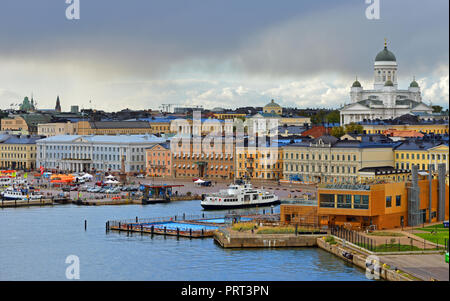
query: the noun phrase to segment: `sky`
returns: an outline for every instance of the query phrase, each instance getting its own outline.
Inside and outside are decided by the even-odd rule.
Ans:
[[[0,109],[6,109],[21,102],[25,96],[33,96],[39,108],[55,108],[56,96],[60,95],[62,110],[69,110],[71,105],[108,111],[126,109],[159,109],[162,103],[180,106],[200,105],[210,109],[217,107],[228,109],[244,106],[262,106],[274,99],[283,107],[312,108],[337,108],[350,102],[350,87],[356,76],[364,88],[372,88],[373,61],[377,53],[383,49],[385,38],[398,63],[399,88],[407,89],[414,76],[420,85],[424,103],[448,107],[449,95],[449,0],[380,0],[380,19],[368,20],[365,12],[369,4],[364,0],[304,0],[80,0],[80,20],[66,19],[66,0],[1,0],[0,5]]]

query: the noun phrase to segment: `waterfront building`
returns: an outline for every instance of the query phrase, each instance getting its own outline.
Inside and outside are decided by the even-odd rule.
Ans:
[[[433,167],[435,172],[439,163],[445,164],[447,175],[449,170],[449,147],[448,142],[432,140],[434,139],[430,137],[426,139],[410,140],[406,140],[394,148],[395,167],[398,169],[411,169],[413,165],[417,165],[419,170],[428,172],[430,163]]]
[[[19,135],[0,135],[0,169],[11,169],[30,170],[34,170],[36,166],[36,141],[43,138],[39,136]]]
[[[443,184],[444,193],[439,193],[438,187],[443,179],[433,179],[430,192],[430,183],[428,179],[416,180],[417,200],[410,194],[410,187],[415,184],[408,181],[365,185],[359,184],[349,185],[323,184],[319,185],[317,204],[280,205],[280,219],[282,223],[300,223],[302,218],[309,218],[316,212],[319,223],[323,226],[341,226],[355,230],[370,229],[389,229],[437,221],[448,220],[449,212],[448,184]],[[411,203],[417,202],[417,207],[413,211]]]
[[[68,122],[64,122],[46,123],[38,124],[38,135],[47,137],[61,135],[76,135],[77,133],[77,124],[69,121]]]
[[[411,114],[420,113],[428,115],[432,114],[434,108],[422,102],[422,98],[419,85],[414,79],[407,89],[398,89],[397,61],[395,56],[392,52],[388,50],[386,42],[385,43],[384,49],[376,55],[374,65],[374,74],[373,89],[365,90],[357,79],[352,85],[350,95],[351,103],[345,106],[340,110],[341,120],[341,125],[367,120],[384,119],[392,119],[405,114]]]
[[[91,171],[118,172],[123,168],[126,173],[131,174],[144,172],[146,168],[146,154],[145,149],[159,143],[165,142],[165,140],[151,135],[62,135],[60,136],[54,136],[43,139],[37,141],[37,151],[36,168],[41,166],[46,169],[64,171],[87,172]]]
[[[260,146],[251,141],[245,140],[243,146],[236,146],[236,177],[241,179],[256,180],[280,180],[283,176],[283,148],[279,147],[284,144],[271,145],[267,143]]]
[[[307,182],[326,183],[356,183],[358,179],[358,171],[363,168],[369,167],[388,166],[394,166],[393,144],[388,141],[379,141],[377,142],[364,139],[363,141],[355,140],[341,140],[327,134],[315,139],[305,139],[299,142],[283,146],[284,162],[282,171],[284,180],[291,180]]]
[[[167,178],[172,176],[172,158],[170,148],[170,143],[159,143],[145,149],[146,153],[146,172],[147,176],[154,177],[160,177]]]
[[[196,177],[204,179],[234,179],[235,173],[235,148],[234,141],[227,143],[223,138],[221,143],[217,145],[206,142],[202,143],[197,143],[191,140],[181,146],[179,151],[172,149],[172,173],[174,178],[191,178]],[[213,148],[207,149],[208,144]]]

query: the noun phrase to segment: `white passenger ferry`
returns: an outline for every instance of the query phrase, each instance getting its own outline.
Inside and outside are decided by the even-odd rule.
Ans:
[[[19,189],[15,189],[11,187],[9,187],[1,193],[1,198],[5,200],[34,200],[43,198],[42,194],[35,192],[30,192],[26,193]]]
[[[228,189],[221,190],[217,193],[205,195],[200,205],[205,209],[229,209],[253,207],[268,206],[281,203],[277,196],[269,192],[259,189],[254,189],[250,183],[245,183],[240,185],[234,184],[229,185]]]

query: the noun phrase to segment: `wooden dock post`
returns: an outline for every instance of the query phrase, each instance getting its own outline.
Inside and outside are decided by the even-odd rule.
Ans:
[[[87,219],[86,221],[85,219],[84,224],[85,232],[87,229]]]
[[[204,235],[204,229],[202,227],[201,234],[202,232],[202,238]]]
[[[296,224],[295,227],[295,236],[297,236],[298,232],[298,224]]]
[[[180,233],[179,232],[179,228],[177,226],[177,237],[179,237]]]
[[[185,220],[185,213],[183,213],[183,220]]]
[[[119,221],[118,226],[119,233],[121,230],[121,223]]]
[[[136,215],[136,223],[138,223],[138,217]]]
[[[143,224],[139,225],[141,226],[141,235],[143,235]]]
[[[192,229],[191,227],[189,231],[190,237],[191,239],[192,237]]]
[[[164,227],[164,235],[166,235],[166,227]]]

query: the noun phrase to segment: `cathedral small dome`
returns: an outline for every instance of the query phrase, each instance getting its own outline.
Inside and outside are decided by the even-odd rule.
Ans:
[[[392,81],[390,80],[388,80],[386,81],[384,86],[394,86]]]
[[[410,87],[415,88],[419,88],[419,87],[418,83],[414,80],[410,83]]]
[[[362,87],[360,82],[357,80],[356,79],[352,85],[352,87]]]

